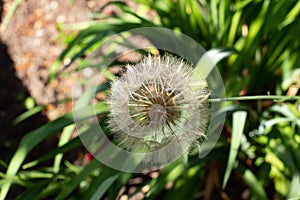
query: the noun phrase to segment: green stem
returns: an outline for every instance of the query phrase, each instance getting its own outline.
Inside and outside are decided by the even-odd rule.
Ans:
[[[287,101],[300,100],[300,96],[287,96],[269,95],[258,95],[256,96],[245,96],[237,97],[219,98],[211,99],[212,102],[230,101],[234,101],[249,100],[272,100],[281,102],[283,101]]]

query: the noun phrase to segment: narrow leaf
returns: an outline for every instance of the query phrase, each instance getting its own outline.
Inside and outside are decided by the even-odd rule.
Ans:
[[[104,180],[102,184],[100,184],[96,191],[90,199],[93,200],[100,200],[104,194],[114,182],[118,177],[119,175],[117,174]]]
[[[44,106],[38,106],[36,107],[35,107],[23,113],[19,116],[13,121],[13,124],[17,124],[28,118],[41,111],[44,109]]]
[[[195,74],[195,75],[199,74],[205,79],[207,78],[214,68],[217,63],[226,57],[230,56],[233,52],[226,49],[213,49],[208,51],[200,58],[194,70],[193,75]]]
[[[255,175],[249,170],[245,170],[244,175],[243,173],[244,179],[245,181],[255,196],[257,196],[257,199],[263,200],[267,200],[268,199],[263,187],[259,183]]]
[[[243,111],[238,111],[234,113],[233,114],[233,122],[232,135],[230,148],[229,157],[225,173],[224,177],[223,184],[222,188],[224,189],[230,176],[232,170],[235,163],[235,161],[238,151],[238,149],[240,145],[243,132],[247,114],[247,112]]]
[[[69,140],[75,128],[75,126],[76,125],[72,124],[68,126],[63,129],[58,145],[58,147],[60,147],[67,143]],[[63,156],[63,154],[61,153],[55,156],[53,169],[54,173],[58,173],[60,168],[60,164]]]

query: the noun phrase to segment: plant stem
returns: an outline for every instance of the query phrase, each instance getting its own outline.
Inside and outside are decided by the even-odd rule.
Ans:
[[[231,101],[251,100],[272,100],[281,102],[283,101],[287,101],[300,100],[300,96],[287,96],[269,95],[258,95],[256,96],[245,96],[237,97],[219,98],[211,99],[211,102]]]

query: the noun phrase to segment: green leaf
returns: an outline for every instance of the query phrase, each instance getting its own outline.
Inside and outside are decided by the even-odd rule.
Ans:
[[[245,123],[247,114],[247,112],[243,111],[238,111],[234,113],[233,114],[233,122],[232,133],[230,149],[229,156],[225,173],[222,188],[224,189],[230,176],[232,170],[234,166],[236,157],[237,155],[243,133]]]
[[[108,189],[114,182],[118,177],[118,174],[117,174],[113,176],[105,179],[99,186],[92,197],[89,199],[94,200],[100,200],[104,194]]]
[[[38,106],[36,107],[35,107],[23,113],[14,120],[13,123],[14,124],[16,125],[17,124],[34,115],[37,113],[38,113],[44,109],[44,106]]]
[[[296,5],[294,5],[290,11],[286,16],[284,21],[279,25],[280,29],[281,29],[286,26],[293,22],[299,15],[300,13],[300,1],[298,1]]]
[[[83,192],[85,193],[80,194],[78,199],[101,199],[104,194],[108,191],[109,187],[117,181],[117,179],[119,179],[122,174],[123,173],[119,172],[118,171],[108,167],[104,167],[96,177],[94,177],[86,191]],[[118,193],[119,192],[115,190],[117,188],[113,188],[114,190],[114,193]]]
[[[174,181],[184,172],[185,168],[184,164],[183,163],[180,159],[161,170],[158,177],[153,179],[149,182],[150,188],[151,189],[147,192],[146,197],[148,199],[155,199],[155,197],[159,195],[160,192],[164,189],[166,184],[171,181]]]
[[[289,168],[292,173],[294,174],[299,172],[297,168],[296,163],[294,161],[293,156],[290,151],[286,146],[281,143],[273,143],[269,146],[273,153],[285,164],[287,168]]]
[[[232,18],[231,26],[229,30],[228,42],[229,44],[233,44],[234,43],[234,39],[235,39],[238,28],[241,18],[242,13],[243,12],[239,11],[235,13]]]
[[[251,47],[255,45],[255,40],[259,40],[258,39],[261,35],[262,31],[263,25],[265,21],[265,16],[268,10],[270,3],[270,1],[264,1],[262,7],[260,8],[258,16],[255,19],[254,17],[254,21],[249,25],[249,32],[247,38],[247,43],[245,47],[246,50],[249,51],[251,50],[252,51],[255,49]]]
[[[7,27],[9,23],[9,22],[13,16],[18,6],[22,4],[23,2],[23,0],[14,0],[9,10],[8,9],[8,13],[5,16],[3,20],[0,28],[0,32],[3,33]],[[2,4],[2,1],[1,2]]]
[[[227,57],[231,55],[233,52],[227,49],[223,49],[219,48],[220,49],[213,49],[208,51],[201,57],[193,71],[193,75],[201,75],[202,77],[202,78],[206,79],[212,71],[218,62]]]
[[[246,183],[249,187],[255,196],[257,196],[257,199],[263,200],[267,200],[268,199],[264,189],[258,181],[255,175],[251,171],[247,169],[246,171],[245,169],[244,175],[243,173],[244,179]]]
[[[75,125],[73,124],[70,125],[65,127],[62,132],[58,145],[58,147],[60,147],[67,143],[69,140],[75,128]],[[60,168],[60,164],[63,156],[63,154],[59,154],[55,156],[53,169],[54,173],[58,173]]]
[[[127,173],[119,173],[119,176],[117,182],[116,180],[113,186],[112,186],[108,192],[108,200],[113,200],[117,199],[119,191],[121,190],[123,186],[127,183],[131,176],[131,174]]]
[[[289,191],[287,196],[289,200],[290,198],[292,199],[297,197],[298,195],[300,198],[300,189],[299,191],[300,185],[300,180],[299,171],[298,173],[294,173],[292,177],[292,181],[291,182]]]
[[[0,159],[0,166],[4,167],[5,168],[9,167],[8,166],[6,162],[4,160]]]
[[[70,58],[70,62],[64,68],[68,67],[77,59],[82,55],[89,49],[95,45],[99,45],[109,36],[113,34],[122,32],[128,30],[141,27],[140,23],[125,23],[120,22],[116,23],[106,22],[102,22],[93,25],[81,31],[78,35],[68,46],[60,56],[56,62],[51,66],[49,73],[49,81],[53,80],[57,75],[60,66],[65,58]],[[146,24],[142,25],[146,27]],[[86,42],[87,38],[89,40]]]

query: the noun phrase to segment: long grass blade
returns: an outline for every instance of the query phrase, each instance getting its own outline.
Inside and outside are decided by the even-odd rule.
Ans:
[[[234,113],[233,114],[233,122],[232,133],[230,149],[229,156],[225,173],[222,187],[223,189],[225,188],[230,175],[235,163],[235,161],[238,151],[243,133],[244,127],[246,120],[247,112],[243,111],[239,111]]]

